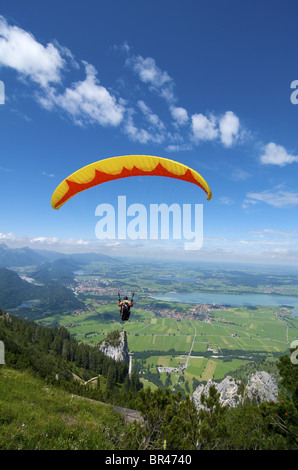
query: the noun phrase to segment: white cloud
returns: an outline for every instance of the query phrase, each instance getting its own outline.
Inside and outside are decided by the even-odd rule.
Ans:
[[[249,173],[244,170],[240,169],[236,169],[234,170],[233,170],[230,176],[232,180],[237,181],[243,181],[247,179],[251,176]]]
[[[223,144],[227,147],[230,147],[235,141],[238,138],[240,125],[239,118],[231,111],[227,111],[224,116],[220,119],[219,124],[219,128],[221,140]]]
[[[65,65],[65,62],[58,50],[51,42],[45,47],[35,40],[34,36],[20,28],[16,26],[10,26],[2,16],[0,16],[0,65],[10,67],[14,69],[20,74],[25,77],[29,77],[33,81],[43,87],[47,87],[49,83],[59,83],[61,80],[61,72]]]
[[[198,141],[213,140],[218,137],[218,130],[216,127],[216,119],[212,114],[209,119],[201,113],[199,114],[194,114],[191,119],[192,119],[192,128],[194,140],[198,142]]]
[[[188,151],[192,149],[192,148],[191,144],[183,143],[181,144],[171,144],[166,147],[166,150],[169,152]]]
[[[294,206],[298,205],[298,193],[286,191],[277,188],[273,191],[267,190],[262,192],[256,193],[251,193],[247,194],[246,198],[243,204],[244,209],[245,208],[251,205],[254,205],[258,203],[265,203],[272,206],[277,208]]]
[[[80,65],[68,48],[60,45],[55,41],[44,46],[36,40],[32,34],[16,26],[9,26],[4,17],[0,16],[0,65],[13,68],[24,79],[29,79],[40,87],[33,90],[32,95],[42,107],[50,111],[61,111],[71,118],[75,124],[80,125],[97,124],[103,126],[118,126],[123,123],[122,128],[129,138],[137,142],[146,144],[150,142],[159,144],[167,141],[168,148],[175,150],[189,149],[194,142],[220,140],[224,146],[230,147],[238,138],[240,126],[238,117],[231,111],[226,112],[221,118],[213,115],[206,116],[200,113],[194,114],[190,119],[187,110],[183,107],[175,106],[174,81],[167,72],[159,68],[153,58],[131,55],[131,48],[127,43],[123,43],[120,49],[126,54],[126,63],[138,76],[140,80],[167,102],[173,120],[172,124],[178,129],[182,137],[179,142],[174,139],[175,135],[166,129],[165,123],[151,109],[142,99],[137,100],[136,108],[142,112],[143,123],[134,123],[132,112],[128,110],[129,104],[121,98],[117,98],[107,88],[100,84],[95,67],[87,62],[82,60],[87,77],[79,81],[75,81],[69,86],[64,86],[65,74],[74,69],[78,72]],[[182,135],[181,126],[185,126],[190,122],[193,140],[188,142],[189,135]],[[184,128],[188,134],[189,127]],[[24,83],[28,84],[29,80]]]
[[[59,241],[58,238],[54,237],[47,237],[41,236],[39,237],[35,237],[28,239],[29,243],[36,244],[36,243],[45,244],[56,245],[58,242]]]
[[[229,198],[231,197],[225,196],[223,196],[219,198],[219,203],[222,204],[226,205],[230,205],[234,203],[233,199]]]
[[[11,246],[17,247],[26,246],[30,245],[31,247],[40,248],[46,248],[51,247],[51,249],[66,249],[74,247],[85,247],[90,246],[91,243],[90,240],[78,239],[59,239],[56,237],[39,236],[33,237],[21,236],[17,236],[10,232],[5,234],[0,232],[0,242],[4,242]]]
[[[274,142],[271,142],[264,147],[264,151],[260,157],[261,163],[265,164],[269,164],[281,166],[295,162],[298,162],[298,156],[293,155],[289,154],[283,146],[275,144]]]
[[[286,239],[298,239],[298,232],[293,232],[285,231],[270,229],[265,229],[261,230],[254,230],[250,232],[254,237],[262,238],[266,237],[272,239],[276,239],[276,238],[282,241]]]
[[[55,41],[54,39],[53,43],[57,50],[60,51],[61,55],[70,62],[71,66],[76,69],[80,69],[80,65],[78,61],[75,58],[73,54],[70,49],[65,46],[61,46],[56,39]]]
[[[71,116],[76,124],[83,125],[91,123],[96,123],[104,126],[108,125],[117,126],[122,122],[124,111],[124,100],[117,101],[105,87],[99,84],[96,70],[92,65],[82,60],[86,71],[86,78],[81,81],[74,82],[70,88],[65,88],[61,93],[56,86],[62,84],[62,70],[66,70],[68,66],[78,69],[79,65],[72,53],[67,47],[60,46],[57,42],[50,43],[45,47],[34,38],[32,34],[16,26],[10,26],[2,16],[0,16],[0,65],[12,68],[24,78],[29,78],[41,87],[40,91],[35,91],[33,94],[41,106],[50,111],[58,108]]]
[[[4,167],[1,167],[0,165],[0,171],[7,172],[11,172],[12,170],[8,168]]]
[[[174,84],[173,79],[169,76],[167,72],[161,70],[156,64],[155,60],[152,57],[144,58],[140,55],[131,57],[126,60],[126,65],[130,66],[133,70],[139,77],[142,82],[147,84],[155,91],[161,96],[170,102],[174,100],[174,96],[173,91]]]
[[[124,131],[132,141],[144,144],[148,143],[151,139],[152,139],[150,134],[147,130],[143,129],[140,129],[135,126],[133,118],[134,111],[131,109],[129,109],[127,115],[124,125]]]
[[[171,114],[174,120],[176,125],[181,126],[185,125],[189,119],[187,111],[182,107],[171,106],[170,109]]]
[[[145,59],[141,56],[136,56],[128,59],[127,63],[132,66],[133,70],[138,74],[140,78],[144,83],[148,83],[155,86],[155,87],[160,88],[167,83],[171,82],[171,79],[167,73],[158,68],[154,59],[149,57]]]
[[[133,141],[138,142],[144,144],[148,143],[150,140],[150,135],[146,130],[142,129],[138,129],[134,124],[132,117],[130,115],[127,120],[125,124],[125,131],[129,138]]]
[[[132,141],[137,142],[142,144],[153,143],[157,143],[159,144],[163,142],[165,137],[163,130],[163,128],[158,128],[159,125],[163,126],[160,120],[156,121],[154,117],[155,116],[147,106],[142,102],[140,102],[140,107],[144,109],[141,110],[146,114],[147,118],[152,118],[157,128],[153,125],[148,127],[148,129],[141,128],[136,126],[134,122],[133,116],[136,112],[131,108],[127,109],[126,117],[124,123],[124,132]]]
[[[210,140],[210,142],[219,138],[222,144],[226,147],[230,147],[240,138],[240,122],[238,117],[231,111],[227,111],[222,117],[218,117],[212,114],[208,117],[201,113],[192,115],[191,119],[192,121],[192,125],[193,139],[197,142]]]
[[[137,104],[139,108],[142,112],[150,124],[154,127],[160,130],[164,130],[165,129],[165,125],[164,124],[160,119],[157,114],[153,113],[149,106],[144,103],[144,101],[140,100],[139,100]]]
[[[4,233],[0,233],[0,240],[3,241],[3,240],[6,241],[14,240],[16,239],[15,235],[11,232],[5,234]]]
[[[124,113],[124,107],[121,100],[117,103],[115,98],[109,92],[106,88],[100,85],[97,77],[97,73],[93,65],[83,61],[85,66],[86,74],[85,80],[73,83],[71,88],[66,88],[64,93],[58,94],[54,88],[48,89],[46,95],[38,97],[40,104],[47,109],[50,110],[57,107],[63,110],[72,117],[75,123],[81,125],[92,123],[96,123],[104,126],[108,125],[117,126],[121,123]]]
[[[112,50],[116,52],[125,53],[123,54],[128,55],[130,52],[131,48],[127,42],[125,40],[120,46],[116,44],[115,44],[111,47],[111,51]]]

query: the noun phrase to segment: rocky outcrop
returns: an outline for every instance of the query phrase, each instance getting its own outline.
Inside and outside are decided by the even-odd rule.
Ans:
[[[124,361],[129,363],[129,352],[126,333],[124,330],[120,332],[114,332],[110,335],[102,342],[101,342],[99,346],[99,350],[109,357],[117,361]]]
[[[259,371],[254,374],[252,374],[249,380],[246,388],[247,396],[250,400],[256,400],[258,404],[263,401],[276,401],[278,394],[278,388],[276,382],[271,375],[263,371]]]
[[[222,382],[218,383],[209,380],[206,385],[203,384],[198,386],[194,392],[192,397],[195,404],[198,409],[203,408],[203,406],[201,403],[201,397],[203,393],[207,398],[209,395],[209,390],[211,385],[214,385],[217,390],[220,394],[220,402],[222,406],[226,406],[233,407],[237,406],[241,398],[241,395],[239,389],[240,383],[239,381],[235,381],[232,377],[228,376]]]
[[[217,390],[220,394],[220,402],[222,406],[235,407],[246,399],[254,400],[258,403],[265,401],[277,401],[278,393],[278,388],[275,379],[269,374],[263,371],[259,371],[251,375],[245,388],[241,382],[242,381],[237,381],[228,375],[222,382],[218,383],[209,380],[206,385],[199,385],[192,395],[192,397],[197,409],[203,408],[201,401],[201,395],[209,396],[209,390],[211,385],[214,385]]]

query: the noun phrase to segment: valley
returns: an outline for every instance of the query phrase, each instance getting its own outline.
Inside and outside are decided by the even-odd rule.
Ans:
[[[29,302],[37,299],[26,299],[29,304],[10,309],[11,313],[35,321],[44,326],[65,326],[76,340],[94,346],[112,331],[125,329],[127,336],[129,350],[133,353],[133,368],[138,371],[144,387],[169,387],[174,391],[192,393],[199,382],[205,382],[211,379],[218,381],[253,362],[262,361],[269,371],[280,355],[288,351],[293,340],[297,339],[298,318],[296,312],[298,276],[296,272],[275,272],[271,269],[262,267],[208,266],[153,262],[147,264],[106,260],[90,262],[90,258],[78,263],[49,262],[42,270],[26,266],[13,268],[23,278],[32,278],[34,272],[43,272],[43,283],[54,272],[56,282],[60,281],[74,304],[69,308],[60,301],[60,308],[41,308],[44,304]],[[118,292],[123,296],[135,293],[134,304],[129,322],[122,322],[119,315]],[[200,302],[200,296],[219,295],[224,299],[227,294],[238,295],[244,305],[234,305]],[[272,296],[280,300],[279,305],[252,305],[247,302],[248,296]],[[292,299],[292,305],[287,302]]]

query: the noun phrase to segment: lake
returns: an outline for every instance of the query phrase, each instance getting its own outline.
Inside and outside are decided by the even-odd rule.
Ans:
[[[242,306],[246,307],[251,306],[274,306],[278,307],[283,306],[292,306],[294,309],[293,315],[298,316],[298,296],[287,296],[272,294],[227,294],[205,293],[167,293],[165,294],[160,294],[152,296],[154,299],[158,300],[185,303],[215,304],[219,305]]]

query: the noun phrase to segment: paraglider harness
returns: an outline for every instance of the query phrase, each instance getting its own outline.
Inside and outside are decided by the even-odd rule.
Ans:
[[[133,305],[133,301],[134,293],[133,294],[130,302],[127,297],[124,297],[124,300],[122,301],[121,302],[120,293],[118,293],[119,302],[118,305],[119,306],[121,307],[120,312],[121,319],[122,321],[126,321],[129,319],[130,313],[130,309]]]

